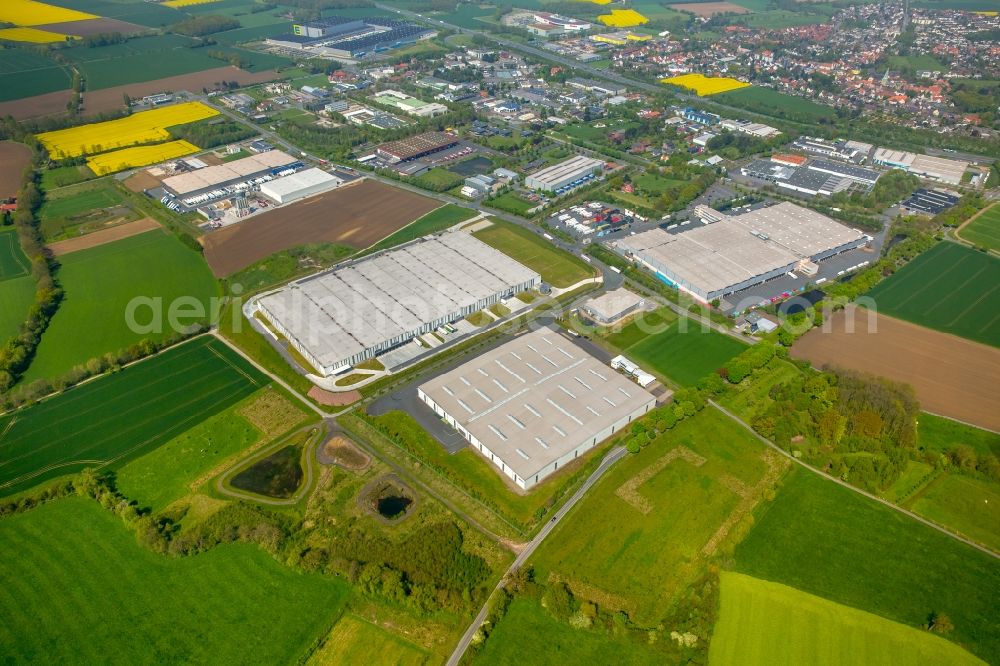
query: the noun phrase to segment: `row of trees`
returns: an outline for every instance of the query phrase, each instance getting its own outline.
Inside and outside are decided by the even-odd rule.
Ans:
[[[37,166],[44,158],[44,152],[33,138],[18,131],[3,137],[21,141],[32,147],[33,155],[32,162],[24,171],[18,194],[18,209],[9,217],[16,229],[21,248],[31,263],[31,273],[36,285],[34,299],[25,319],[19,328],[18,334],[6,341],[0,349],[0,395],[8,393],[28,367],[44,332],[62,300],[63,292],[56,282],[54,273],[56,265],[46,252],[36,213],[42,202],[42,195],[37,185]],[[19,129],[15,122],[12,127]],[[4,130],[12,126],[5,125]]]

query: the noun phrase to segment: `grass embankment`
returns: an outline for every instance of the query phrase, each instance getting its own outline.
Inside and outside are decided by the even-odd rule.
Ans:
[[[0,520],[0,557],[5,563],[0,573],[0,585],[9,593],[0,595],[0,640],[5,658],[17,662],[64,663],[292,663],[301,657],[342,611],[350,591],[347,584],[336,579],[298,572],[284,567],[258,547],[239,544],[217,546],[207,553],[174,560],[143,548],[119,520],[92,500],[72,497],[53,502],[23,514]]]

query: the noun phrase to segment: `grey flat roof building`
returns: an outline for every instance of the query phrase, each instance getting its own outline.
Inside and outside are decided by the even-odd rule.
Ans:
[[[519,487],[527,490],[651,409],[655,403],[654,396],[587,353],[550,328],[543,328],[522,335],[473,359],[457,368],[425,383],[418,388],[418,396]]]
[[[448,232],[296,281],[255,301],[255,307],[318,371],[327,376],[407,342],[442,325],[459,319],[521,291],[530,289],[540,283],[540,276],[497,250],[463,232]]]
[[[801,260],[817,262],[844,251],[858,247],[867,242],[867,236],[812,210],[785,202],[734,216],[726,216],[720,221],[673,234],[661,229],[655,229],[618,241],[618,246],[655,271],[661,279],[706,301],[739,291],[780,276],[795,269]]]
[[[610,323],[618,320],[641,308],[645,302],[642,297],[624,288],[619,288],[605,293],[586,302],[581,308],[593,318],[602,323]]]
[[[527,176],[525,180],[526,187],[544,191],[555,191],[584,177],[599,171],[603,168],[603,161],[583,156],[575,156],[557,164],[547,167]]]

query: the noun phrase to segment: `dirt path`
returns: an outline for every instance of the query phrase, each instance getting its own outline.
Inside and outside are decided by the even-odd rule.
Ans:
[[[301,432],[317,428],[317,425],[309,425],[279,439],[266,447],[259,449],[251,456],[242,458],[216,479],[215,488],[220,494],[238,499],[242,499],[272,506],[289,506],[298,503],[312,490],[316,464],[315,450],[318,443],[326,441],[327,430],[324,423],[320,423],[316,434],[304,446],[302,455],[304,470],[304,479],[299,489],[289,498],[273,498],[239,490],[227,485],[227,481],[239,471],[258,461],[285,446],[290,439]]]
[[[973,243],[961,237],[960,232],[971,223],[979,217],[998,204],[994,203],[987,206],[976,213],[954,230],[955,237],[970,245]]]
[[[98,231],[79,237],[53,243],[47,246],[53,256],[60,256],[86,249],[88,249],[147,232],[160,227],[159,223],[150,218],[144,218],[139,220]]]

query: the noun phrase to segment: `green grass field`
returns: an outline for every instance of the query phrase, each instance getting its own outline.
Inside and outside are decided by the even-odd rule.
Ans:
[[[929,464],[909,459],[900,477],[887,489],[882,493],[882,497],[894,503],[898,504],[908,498],[932,479],[934,468]]]
[[[106,17],[150,27],[158,27],[173,24],[188,17],[183,11],[165,6],[136,0],[53,0],[50,4],[86,12]]]
[[[153,231],[60,257],[59,279],[65,291],[65,298],[43,336],[34,360],[23,378],[26,383],[41,378],[55,378],[93,358],[121,350],[146,338],[161,339],[171,332],[169,309],[175,303],[200,303],[206,313],[210,299],[218,294],[218,287],[202,257],[184,245],[174,236],[162,230]],[[162,323],[149,332],[131,330],[126,319],[129,303],[139,297],[163,299],[156,307],[162,314]],[[135,310],[135,322],[144,325],[153,321],[152,306]],[[189,317],[177,323],[189,325],[199,320]]]
[[[996,309],[997,295],[1000,290],[1000,260],[956,243],[941,242],[877,285],[867,295],[874,299],[880,313],[987,344],[1000,346],[1000,312]]]
[[[722,572],[721,577],[721,611],[710,646],[709,659],[710,666],[796,666],[807,663],[816,666],[844,664],[983,664],[979,659],[939,636],[811,595],[787,586],[731,572]]]
[[[369,253],[392,247],[431,234],[442,231],[476,215],[476,211],[451,204],[447,204],[426,214],[405,227],[385,238],[363,252]]]
[[[713,96],[712,100],[762,114],[804,122],[816,122],[823,118],[833,119],[837,116],[833,108],[799,97],[782,93],[768,88],[753,86]]]
[[[11,337],[17,334],[21,325],[25,320],[29,309],[34,302],[35,284],[34,279],[30,275],[21,277],[0,281],[0,344],[4,343]]]
[[[795,469],[787,478],[776,499],[757,515],[757,524],[735,551],[735,570],[752,576],[781,583],[835,602],[877,614],[912,627],[922,626],[932,611],[948,614],[955,627],[948,637],[989,662],[1000,660],[1000,618],[995,611],[1000,585],[1000,564],[997,560],[889,508],[876,503],[803,469]]]
[[[701,378],[717,369],[746,348],[740,341],[711,329],[705,331],[698,323],[685,319],[680,319],[659,335],[650,336],[627,350],[627,355],[645,368],[669,377],[681,384],[688,386],[695,385]]]
[[[537,603],[528,599],[518,598],[513,601],[505,616],[494,629],[481,653],[475,658],[475,663],[490,666],[520,666],[524,664],[559,666],[567,664],[602,664],[657,665],[665,663],[664,656],[653,649],[627,639],[574,628],[553,618]]]
[[[475,233],[476,237],[540,274],[544,281],[557,288],[565,288],[594,275],[595,271],[579,258],[560,250],[529,230],[509,223],[495,220],[493,226]]]
[[[637,314],[623,326],[616,326],[598,330],[597,334],[609,344],[619,350],[626,350],[630,348],[649,337],[651,333],[668,330],[669,326],[678,319],[678,315],[670,308],[664,307],[651,312],[644,312]]]
[[[959,234],[961,238],[978,246],[1000,252],[1000,206],[994,204],[969,223]]]
[[[487,201],[486,200],[485,205],[510,212],[522,216],[527,215],[528,210],[540,204],[523,199],[513,192],[506,192],[495,198]]]
[[[429,661],[430,657],[429,653],[410,642],[360,617],[353,615],[346,615],[338,621],[321,649],[312,655],[307,663],[313,666],[353,666],[359,664],[392,664],[396,666],[421,666]]]
[[[79,66],[86,77],[88,89],[94,90],[195,72],[229,65],[225,61],[209,57],[208,51],[226,51],[230,49],[194,49],[195,40],[183,36],[170,34],[146,36],[130,40],[124,43],[83,49],[73,49],[67,52],[67,58]]]
[[[260,438],[261,433],[236,412],[237,404],[208,418],[143,456],[130,462],[116,472],[116,485],[123,494],[155,512],[161,511],[173,502],[188,494],[190,482],[211,469],[227,458],[249,447]],[[253,400],[253,395],[243,401]]]
[[[115,469],[157,447],[264,386],[268,380],[228,347],[214,338],[203,336],[115,373],[77,387],[43,402],[0,418],[0,494],[8,495],[58,476],[78,471],[88,466]]]
[[[0,230],[0,282],[28,275],[30,271],[30,263],[22,251],[16,230],[12,229]]]
[[[0,577],[4,593],[0,594],[0,646],[5,660],[14,663],[232,663],[255,664],[295,663],[342,612],[350,592],[346,582],[288,570],[259,548],[240,544],[219,546],[200,555],[175,560],[143,548],[117,518],[90,499],[70,497],[0,521],[0,555],[4,562]]]
[[[50,169],[46,169],[41,172],[40,185],[42,191],[47,193],[55,189],[75,184],[92,178],[93,174],[85,166],[77,165],[69,165],[71,166],[58,167]]]
[[[1000,485],[983,480],[944,472],[910,498],[904,505],[916,513],[948,527],[1000,553]]]
[[[68,71],[42,53],[22,48],[5,48],[0,51],[0,101],[8,101],[56,91],[69,89],[71,82]]]
[[[742,499],[719,479],[727,475],[752,488],[764,474],[767,466],[762,458],[763,446],[747,431],[715,409],[708,408],[659,437],[639,454],[628,456],[614,466],[559,525],[553,535],[543,543],[532,560],[539,580],[547,580],[550,572],[555,572],[572,586],[574,581],[598,588],[615,598],[640,626],[655,626],[674,600],[698,574],[704,561],[702,550]],[[647,514],[618,494],[620,489],[648,469],[654,473],[633,490],[650,505]],[[683,458],[660,462],[668,452],[682,446],[706,460],[700,467]]]
[[[925,413],[921,413],[918,420],[918,446],[923,449],[943,452],[961,444],[965,444],[972,447],[980,455],[991,453],[1000,457],[1000,434],[967,425],[945,418]]]
[[[101,179],[61,188],[53,191],[47,197],[39,212],[42,233],[47,240],[52,241],[79,235],[103,228],[109,223],[116,221],[130,221],[138,218],[139,214],[127,204],[123,194],[116,188],[114,179]]]

